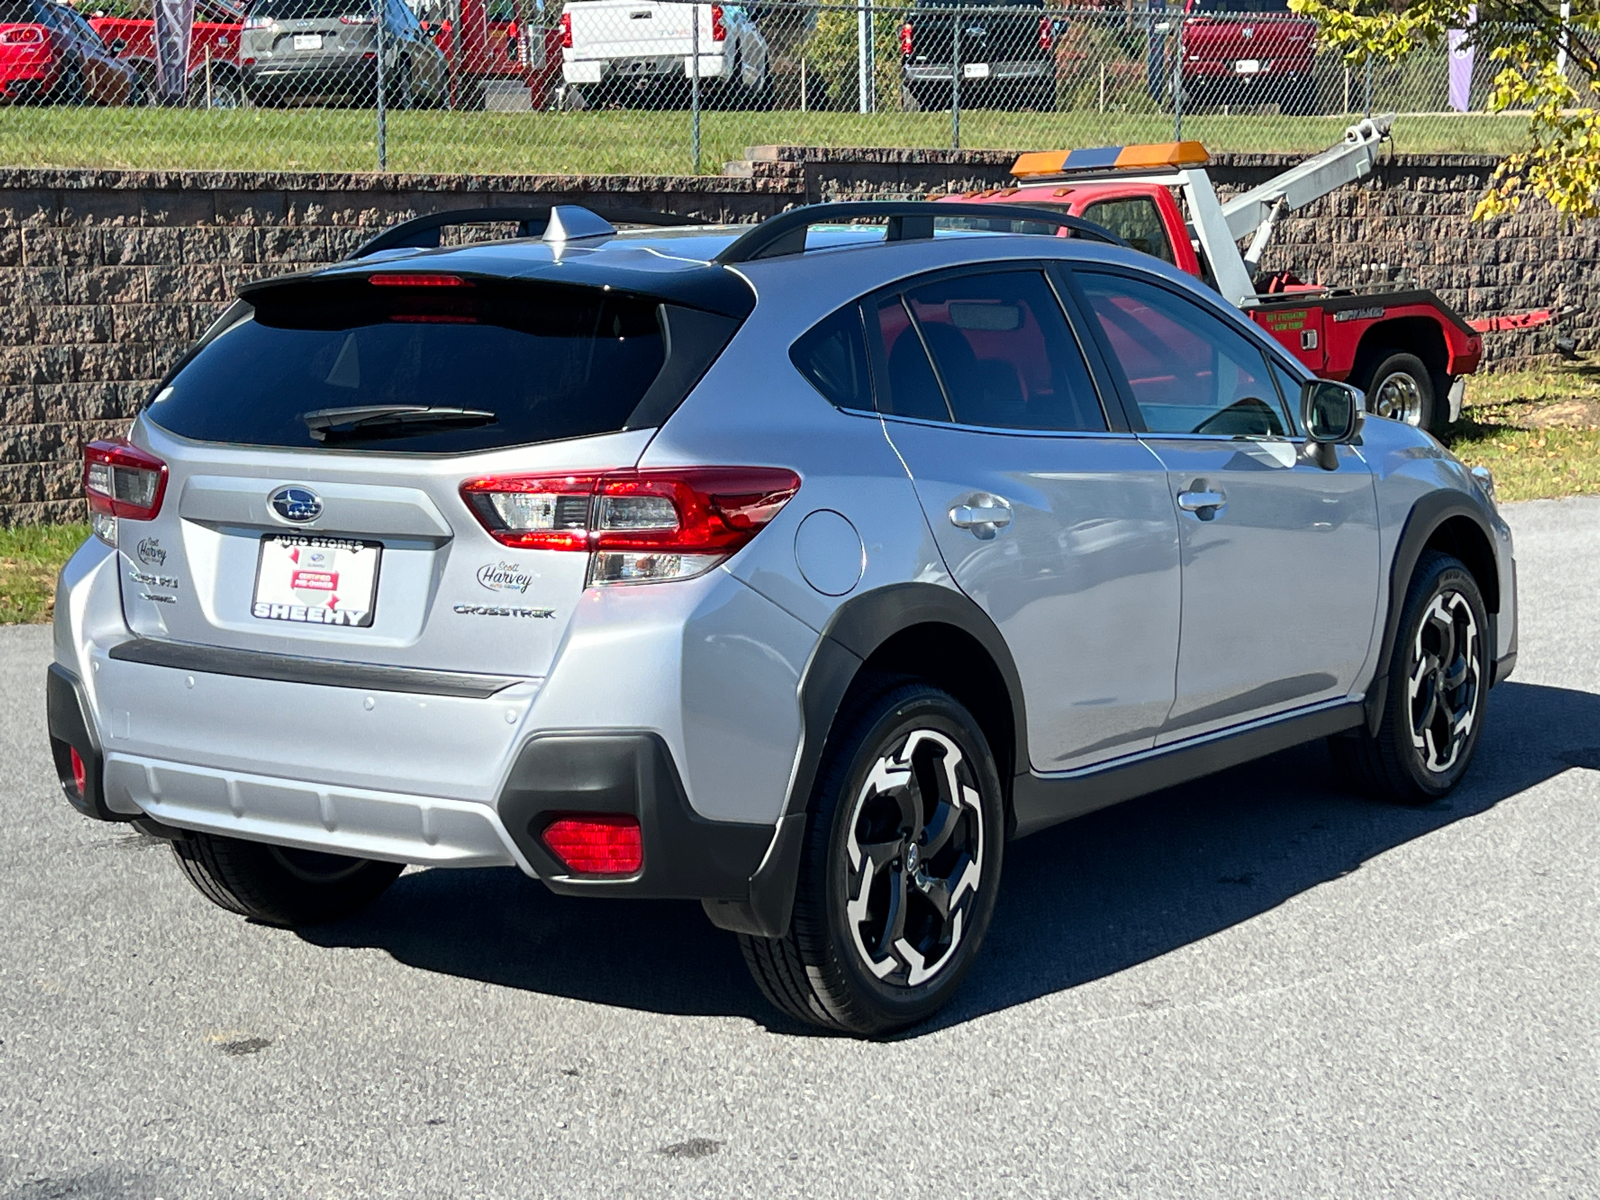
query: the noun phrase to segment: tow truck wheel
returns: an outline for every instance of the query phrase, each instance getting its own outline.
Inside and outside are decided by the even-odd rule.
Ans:
[[[1427,430],[1432,430],[1434,425],[1435,395],[1431,373],[1420,359],[1408,353],[1396,352],[1384,357],[1371,373],[1366,388],[1368,412]]]

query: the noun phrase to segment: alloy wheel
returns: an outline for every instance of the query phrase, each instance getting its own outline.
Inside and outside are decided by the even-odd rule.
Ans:
[[[1427,771],[1438,775],[1449,771],[1458,761],[1476,726],[1483,691],[1482,646],[1478,623],[1465,594],[1450,589],[1435,596],[1424,613],[1413,642],[1408,688],[1411,742]]]
[[[854,802],[846,848],[846,924],[866,970],[884,983],[910,988],[921,986],[954,961],[981,885],[986,828],[975,770],[956,743],[943,733],[924,728],[908,733],[897,748],[881,756],[873,766]]]

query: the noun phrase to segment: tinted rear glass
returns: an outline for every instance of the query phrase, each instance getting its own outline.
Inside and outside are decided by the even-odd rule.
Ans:
[[[33,0],[0,0],[0,23],[40,23],[42,18]]]
[[[1210,13],[1276,13],[1289,14],[1290,10],[1288,0],[1195,0],[1190,11]]]
[[[391,453],[456,453],[620,431],[664,366],[661,305],[653,299],[582,287],[478,281],[467,287],[378,287],[359,279],[284,286],[258,296],[254,313],[222,333],[184,366],[148,409],[151,418],[173,433],[198,440],[271,446],[379,449]],[[494,420],[472,426],[414,425],[399,437],[392,428],[361,427],[318,442],[302,417],[310,411],[396,404],[487,410]]]
[[[374,12],[373,0],[255,0],[249,10],[251,15],[281,19],[306,19],[336,17],[349,13],[357,13],[369,15]]]

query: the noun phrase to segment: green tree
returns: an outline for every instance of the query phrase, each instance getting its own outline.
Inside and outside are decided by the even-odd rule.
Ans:
[[[1528,194],[1544,199],[1561,212],[1576,217],[1600,217],[1600,0],[1573,0],[1564,18],[1557,0],[1503,0],[1477,4],[1474,22],[1467,0],[1290,0],[1291,8],[1320,22],[1323,41],[1341,50],[1350,63],[1372,58],[1393,61],[1424,48],[1441,49],[1451,29],[1466,30],[1470,45],[1487,49],[1496,71],[1487,107],[1492,112],[1527,112],[1530,120],[1524,145],[1498,165],[1489,188],[1474,209],[1475,220],[1513,212]]]

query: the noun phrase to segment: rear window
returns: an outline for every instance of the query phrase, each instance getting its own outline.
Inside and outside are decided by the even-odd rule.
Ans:
[[[1275,13],[1290,14],[1289,0],[1194,0],[1189,11],[1220,14],[1239,13]]]
[[[655,416],[663,411],[658,376],[676,392],[664,409],[669,413],[730,338],[737,321],[664,305],[652,298],[566,285],[469,280],[465,286],[379,287],[360,278],[289,285],[256,294],[254,310],[192,356],[148,409],[150,418],[174,434],[199,440],[267,446],[378,449],[393,453],[456,453],[622,431],[649,392]],[[469,410],[474,416],[343,423],[317,437],[305,414],[397,405]],[[692,335],[674,339],[673,369],[667,371],[665,326],[674,311]]]
[[[42,17],[34,0],[0,0],[0,23],[11,24],[19,24],[42,23]]]
[[[307,19],[336,17],[349,13],[370,14],[373,10],[372,0],[256,0],[249,8],[250,15],[278,19]]]

